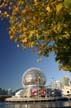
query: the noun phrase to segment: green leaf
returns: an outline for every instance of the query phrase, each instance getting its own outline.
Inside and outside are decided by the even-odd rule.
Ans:
[[[70,8],[71,6],[71,0],[64,0],[64,5],[66,8]]]

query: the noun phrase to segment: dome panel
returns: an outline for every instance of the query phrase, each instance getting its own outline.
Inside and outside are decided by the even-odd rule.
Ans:
[[[45,85],[46,81],[46,79],[44,75],[40,69],[38,68],[31,68],[26,71],[25,72],[23,75],[22,79],[22,83],[23,87],[25,85]]]

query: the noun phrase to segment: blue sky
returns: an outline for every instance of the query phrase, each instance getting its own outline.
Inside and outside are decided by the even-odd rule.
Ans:
[[[44,57],[42,57],[42,61],[38,63],[37,60],[39,56],[37,54],[33,53],[31,49],[23,50],[22,48],[18,47],[17,46],[14,42],[9,39],[8,30],[8,22],[7,20],[5,21],[0,21],[0,87],[8,89],[8,88],[12,88],[12,90],[15,90],[21,88],[22,86],[21,82],[23,73],[29,68],[33,67],[37,67],[41,69],[45,75],[47,80],[47,84],[54,80],[61,80],[64,75],[66,75],[70,77],[70,73],[69,72],[65,72],[61,70],[60,72],[58,69],[58,65],[55,61],[54,56],[56,56],[52,52],[48,58]]]

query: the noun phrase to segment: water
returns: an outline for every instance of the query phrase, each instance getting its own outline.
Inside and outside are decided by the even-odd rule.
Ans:
[[[17,103],[5,102],[0,102],[0,108],[71,108],[71,101],[67,101],[63,102],[65,101],[61,102],[63,101],[57,101],[59,102],[56,101],[54,102],[41,102],[31,103],[33,102],[29,103],[25,103],[21,102],[22,103],[15,102]]]

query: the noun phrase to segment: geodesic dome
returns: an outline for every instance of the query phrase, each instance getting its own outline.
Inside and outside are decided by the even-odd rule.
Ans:
[[[39,85],[37,86],[45,85],[46,81],[46,79],[42,71],[38,68],[31,68],[27,70],[26,70],[23,75],[22,78],[22,84],[23,86],[32,85]]]

